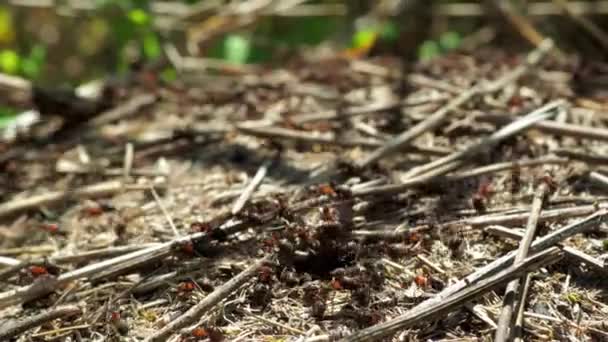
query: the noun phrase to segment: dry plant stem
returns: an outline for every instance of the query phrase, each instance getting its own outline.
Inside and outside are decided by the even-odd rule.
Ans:
[[[8,257],[2,256],[0,256],[0,265],[3,266],[15,266],[21,263],[20,262],[20,261],[16,259]]]
[[[77,189],[62,191],[53,191],[42,194],[20,199],[13,200],[0,204],[0,217],[3,217],[15,214],[23,211],[37,208],[42,206],[54,204],[65,199],[74,198],[91,198],[102,197],[117,193],[124,189],[124,183],[121,181],[108,181],[85,186]]]
[[[533,201],[530,215],[527,223],[525,232],[514,260],[515,264],[526,258],[531,245],[536,233],[536,230],[545,196],[548,190],[547,183],[541,183],[535,194]],[[509,328],[511,325],[511,320],[513,311],[513,307],[519,284],[519,279],[515,279],[508,283],[503,300],[503,306],[498,321],[497,328],[495,334],[495,341],[500,342],[506,341],[509,337],[510,333]],[[518,304],[523,306],[523,301]]]
[[[5,280],[28,266],[44,264],[47,262],[51,264],[56,264],[75,263],[108,257],[113,257],[159,245],[158,243],[148,243],[150,244],[145,244],[125,246],[109,247],[110,248],[97,249],[69,255],[60,255],[42,258],[38,258],[30,260],[18,261],[18,263],[10,267],[0,270],[0,280]]]
[[[551,151],[553,153],[560,156],[576,160],[580,160],[590,164],[608,164],[608,157],[602,155],[594,154],[589,153],[581,151],[564,148],[558,148]]]
[[[241,211],[244,206],[253,194],[257,188],[262,182],[267,172],[271,162],[265,162],[257,171],[251,182],[250,182],[234,204],[231,212],[234,215]]]
[[[547,157],[520,161],[506,162],[498,163],[480,167],[446,176],[447,180],[460,180],[475,177],[492,173],[515,169],[518,168],[532,167],[553,164],[566,164],[571,161],[567,158],[552,157]]]
[[[462,93],[437,111],[427,118],[388,142],[373,152],[359,164],[359,167],[364,168],[393,153],[412,142],[416,138],[424,133],[437,127],[445,120],[448,114],[462,105],[476,95],[490,92],[494,92],[515,81],[523,75],[528,70],[530,66],[537,64],[541,59],[553,46],[552,40],[545,40],[537,49],[529,53],[526,59],[526,63],[521,65],[491,84],[483,86],[476,86]]]
[[[464,150],[455,152],[449,155],[434,161],[413,169],[412,171],[408,173],[409,177],[414,177],[422,174],[429,173],[436,169],[444,166],[449,163],[459,162],[453,167],[458,167],[460,164],[483,151],[487,151],[502,141],[533,125],[539,121],[552,116],[551,111],[563,104],[563,100],[555,100],[537,109],[525,116],[513,122],[512,125],[506,126],[494,133],[489,137],[481,140],[480,142],[469,147]]]
[[[605,188],[608,188],[608,176],[606,176],[598,172],[593,171],[595,172],[589,172],[589,178],[594,182],[600,185]]]
[[[463,2],[461,3],[449,3],[441,4],[436,7],[436,13],[440,16],[473,17],[482,16],[486,15],[486,11],[482,3]],[[608,1],[596,1],[592,2],[586,1],[574,1],[570,0],[566,3],[570,11],[577,15],[595,15],[608,14]],[[526,6],[526,14],[529,16],[563,16],[563,9],[551,2],[543,1],[541,2],[528,2]]]
[[[275,138],[314,143],[330,144],[348,147],[354,147],[358,146],[369,147],[376,147],[380,145],[380,143],[374,140],[364,139],[348,140],[338,139],[324,135],[320,135],[308,132],[269,126],[265,127],[250,127],[243,125],[238,125],[237,128],[240,132],[247,134],[264,138]]]
[[[593,267],[598,270],[606,272],[607,271],[605,267],[604,262],[594,257],[572,247],[566,246],[561,246],[564,252],[566,257],[575,260],[580,263]],[[523,234],[518,231],[506,227],[496,226],[489,226],[484,228],[484,232],[491,234],[516,240],[522,240]]]
[[[30,285],[24,286],[17,289],[0,293],[0,309],[13,305],[20,304],[39,297],[54,291],[60,286],[77,279],[89,277],[109,268],[113,266],[128,263],[134,260],[139,260],[149,255],[156,255],[170,250],[175,246],[204,237],[207,233],[196,233],[190,235],[141,250],[133,252],[106,260],[83,267],[60,275],[56,278],[42,278]]]
[[[384,185],[355,190],[352,193],[357,196],[372,195],[386,195],[401,192],[414,186],[418,186],[427,183],[460,167],[465,161],[478,154],[494,146],[500,142],[529,127],[540,120],[547,118],[553,114],[547,112],[552,110],[561,105],[564,101],[558,100],[547,104],[514,122],[510,125],[504,127],[479,143],[473,145],[462,151],[455,152],[449,155],[414,169],[406,175],[411,177],[399,184]]]
[[[261,267],[270,261],[270,256],[257,261],[252,265],[224,284],[216,289],[202,300],[176,319],[166,325],[144,341],[151,342],[156,342],[165,341],[179,330],[189,325],[194,323],[209,310],[242,286],[255,275]]]
[[[480,281],[512,264],[515,257],[515,252],[511,252],[480,268],[471,274],[446,288],[434,297],[418,305],[409,311],[416,314],[411,316],[415,318],[418,314],[426,312],[433,309],[450,298],[454,298],[454,295],[462,291],[472,284],[477,285]],[[537,239],[533,242],[530,249],[532,253],[536,253],[557,244],[567,238],[599,224],[605,221],[608,215],[608,210],[602,209],[591,215],[574,223],[561,228],[547,235]],[[385,335],[377,335],[377,325],[354,335],[353,339],[347,338],[343,341],[368,341]],[[388,334],[403,328],[398,321],[393,320],[382,325],[383,330],[388,324],[391,330]]]
[[[132,98],[126,102],[112,109],[101,114],[89,121],[87,125],[90,127],[99,127],[126,118],[135,114],[142,108],[155,102],[156,100],[156,96],[149,94],[143,94]]]
[[[395,100],[379,103],[375,103],[358,107],[350,107],[341,111],[333,110],[307,114],[301,114],[295,115],[289,118],[290,121],[296,124],[301,124],[324,120],[332,120],[371,114],[392,109],[397,107],[414,106],[448,99],[447,96],[437,95],[433,96],[430,96],[410,98],[400,101]]]
[[[78,306],[72,305],[66,305],[47,310],[45,312],[18,320],[11,320],[0,322],[0,340],[7,341],[12,338],[19,335],[32,328],[39,326],[56,319],[61,318],[78,315],[82,313],[82,311]]]
[[[558,247],[554,247],[543,251],[512,265],[497,273],[475,283],[448,297],[438,301],[433,298],[422,303],[431,303],[426,306],[419,305],[400,316],[383,323],[364,329],[345,338],[339,341],[346,342],[353,342],[378,340],[393,334],[400,330],[410,327],[422,322],[427,322],[447,313],[463,305],[468,301],[474,298],[479,297],[498,285],[522,275],[524,273],[555,262],[561,258],[561,253]]]
[[[546,133],[570,137],[604,141],[608,141],[608,129],[600,128],[588,127],[580,125],[565,123],[554,121],[542,121],[535,124],[534,128]],[[475,119],[485,122],[489,122],[497,124],[504,124],[510,122],[511,118],[508,116],[500,114],[496,115],[491,114],[487,115],[479,116]]]
[[[155,189],[154,186],[151,186],[150,189],[156,203],[161,210],[167,221],[175,236],[176,237],[180,237],[180,234],[181,235],[177,229],[171,216],[166,208],[163,203]]]
[[[511,330],[510,338],[518,342],[522,341],[521,337],[522,335],[524,324],[525,300],[526,300],[529,290],[531,282],[531,275],[528,273],[524,275],[520,281],[523,285],[521,290],[519,291],[519,295],[517,301],[517,311],[514,326]]]

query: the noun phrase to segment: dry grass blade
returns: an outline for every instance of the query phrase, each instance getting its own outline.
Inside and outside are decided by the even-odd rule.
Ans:
[[[422,322],[427,322],[436,318],[462,305],[471,299],[482,295],[494,287],[515,278],[520,276],[524,273],[557,261],[561,256],[559,249],[554,247],[541,252],[509,267],[502,271],[476,283],[440,301],[433,301],[430,305],[422,307],[420,306],[410,310],[404,314],[398,317],[385,322],[362,330],[341,340],[344,342],[352,342],[376,340],[393,334],[398,331]]]
[[[517,263],[526,258],[531,245],[536,233],[536,230],[545,196],[549,189],[547,183],[542,183],[538,188],[533,200],[531,212],[526,227],[525,233],[516,254],[514,262]],[[514,302],[520,283],[519,279],[513,279],[507,286],[504,297],[502,310],[499,317],[498,324],[495,335],[495,340],[502,342],[507,340],[513,331],[508,330],[510,328]],[[523,307],[524,296],[517,304]]]
[[[447,104],[424,120],[385,144],[376,150],[359,163],[359,167],[364,168],[389,155],[409,144],[416,138],[425,132],[433,129],[442,123],[450,112],[456,109],[465,103],[474,96],[486,92],[493,92],[516,80],[524,74],[530,66],[537,64],[540,60],[553,46],[552,40],[546,40],[539,46],[537,50],[531,52],[526,59],[526,64],[515,69],[498,80],[486,86],[476,86],[462,93]]]
[[[80,307],[73,305],[67,305],[50,309],[39,314],[19,320],[11,320],[0,322],[0,340],[7,341],[14,337],[19,335],[30,329],[44,324],[59,318],[63,318],[78,315],[82,313],[82,309]]]
[[[147,342],[155,342],[166,341],[172,335],[178,332],[178,330],[196,322],[203,314],[216,305],[246,283],[250,279],[255,276],[260,268],[270,261],[270,256],[258,261],[221,286],[216,289],[201,301],[192,307],[186,312],[146,339]]]

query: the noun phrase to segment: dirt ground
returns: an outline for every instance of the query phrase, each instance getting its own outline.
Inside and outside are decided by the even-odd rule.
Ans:
[[[61,117],[43,115],[35,133],[22,132],[18,141],[0,144],[0,340],[33,341],[332,341],[388,340],[399,341],[493,341],[508,282],[520,280],[517,296],[528,283],[520,315],[516,305],[512,320],[523,318],[523,341],[608,341],[608,259],[607,193],[608,88],[596,82],[608,76],[608,65],[571,59],[559,62],[542,47],[523,56],[492,49],[450,54],[412,66],[406,77],[398,60],[392,58],[293,60],[281,68],[243,67],[183,71],[175,84],[164,84],[150,71],[142,71],[132,84],[117,86],[110,107],[89,121],[61,125]]]

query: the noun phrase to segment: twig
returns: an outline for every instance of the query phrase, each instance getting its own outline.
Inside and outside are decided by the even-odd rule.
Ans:
[[[24,268],[33,265],[39,265],[47,263],[54,264],[79,263],[91,260],[117,256],[151,247],[158,246],[158,243],[149,243],[147,244],[143,244],[123,246],[119,246],[92,250],[68,255],[59,255],[48,257],[38,258],[30,260],[21,261],[17,260],[18,263],[5,269],[0,270],[0,280],[4,280],[7,279]]]
[[[571,161],[567,158],[552,157],[548,157],[519,161],[505,162],[488,165],[457,173],[445,176],[447,180],[461,180],[488,174],[498,172],[519,168],[532,167],[553,164],[566,164]]]
[[[172,250],[176,246],[198,239],[204,238],[207,234],[203,232],[200,232],[143,249],[86,266],[60,275],[56,278],[41,278],[38,282],[12,290],[0,293],[0,308],[2,308],[26,302],[52,292],[60,286],[77,279],[89,277],[109,268],[113,266],[128,263],[134,260],[139,260],[149,255],[154,255]]]
[[[467,2],[469,3],[443,3],[437,6],[436,10],[438,15],[443,16],[470,17],[473,16],[482,16],[486,14],[483,5],[479,3]],[[577,15],[586,15],[591,14],[595,15],[608,14],[608,1],[596,1],[592,2],[586,1],[568,1],[567,6],[571,12]],[[563,15],[563,9],[550,2],[543,1],[541,2],[528,2],[526,8],[526,14],[530,16],[559,16]]]
[[[276,321],[275,321],[253,313],[246,310],[246,314],[258,320],[267,324],[273,325],[290,332],[294,334],[296,334],[301,335],[306,333],[306,332],[299,329],[294,328]]]
[[[515,257],[515,252],[511,252],[480,268],[471,274],[446,288],[434,297],[418,305],[408,312],[413,313],[410,317],[415,317],[419,314],[432,310],[443,303],[449,298],[454,298],[453,295],[462,291],[471,284],[476,284],[489,275],[494,274],[508,265],[512,263]],[[574,223],[561,228],[547,235],[537,239],[531,244],[531,252],[534,253],[544,250],[554,245],[567,238],[599,224],[606,220],[608,214],[608,210],[602,209],[591,215]],[[383,334],[379,336],[375,335],[370,335],[370,329],[374,329],[371,333],[376,333],[377,328],[374,327],[366,329],[355,335],[356,339],[347,338],[343,341],[366,341],[375,337],[386,336]],[[403,328],[399,324],[392,328],[391,332]],[[383,324],[388,324],[396,321],[390,321]]]
[[[251,197],[253,193],[261,183],[266,175],[267,172],[270,165],[270,162],[267,161],[262,164],[251,181],[242,193],[234,204],[231,212],[234,215],[241,211],[243,207]]]
[[[437,265],[433,263],[421,254],[417,254],[416,257],[418,259],[424,264],[436,272],[443,275],[445,274],[445,271]]]
[[[78,315],[82,313],[80,307],[73,305],[65,305],[67,306],[62,306],[51,309],[39,314],[18,320],[11,320],[0,323],[0,340],[8,340],[16,336],[21,334],[30,329],[39,326],[56,319],[61,318]]]
[[[466,160],[484,151],[487,151],[506,139],[526,129],[540,121],[553,116],[552,111],[563,104],[563,100],[555,100],[533,111],[520,119],[513,121],[511,125],[505,126],[487,138],[483,139],[479,142],[461,151],[458,151],[432,162],[413,169],[407,174],[411,177],[431,172],[450,163],[456,162],[452,168],[458,167]]]
[[[161,210],[164,216],[173,232],[176,238],[181,236],[175,225],[171,216],[162,202],[153,185],[152,187],[151,185],[150,189],[153,196],[158,206]]]
[[[514,262],[517,263],[526,258],[531,245],[536,233],[536,230],[545,196],[548,190],[547,183],[541,183],[534,196],[530,215],[527,223],[525,232],[515,256]],[[509,336],[509,328],[511,324],[511,320],[515,298],[520,282],[518,278],[508,283],[504,296],[502,310],[499,316],[498,325],[495,334],[495,340],[499,342],[505,342]],[[523,305],[524,297],[518,304]]]
[[[482,152],[494,146],[500,142],[522,130],[526,129],[538,121],[548,117],[553,114],[546,112],[551,111],[563,103],[563,101],[559,100],[550,103],[534,111],[491,135],[490,137],[479,142],[462,151],[455,152],[449,155],[414,169],[408,173],[409,178],[399,184],[383,185],[376,187],[370,187],[353,191],[353,195],[361,196],[368,195],[383,195],[401,192],[414,186],[418,186],[429,182],[461,166],[465,161]]]
[[[588,127],[580,125],[571,124],[554,121],[540,121],[534,125],[534,128],[546,133],[578,138],[604,141],[608,141],[608,129],[600,128]],[[510,122],[511,120],[508,116],[497,114],[489,114],[480,116],[475,119],[485,122],[491,122],[497,124],[502,124]]]
[[[474,96],[485,93],[498,91],[508,84],[518,79],[528,70],[530,66],[537,64],[541,59],[553,46],[552,40],[545,40],[537,49],[529,53],[526,59],[526,63],[519,66],[496,81],[486,85],[473,87],[462,93],[437,111],[429,116],[424,120],[409,129],[388,142],[384,145],[376,150],[361,162],[359,163],[359,167],[364,168],[389,155],[409,144],[416,138],[426,132],[435,128],[443,122],[449,113],[461,106]]]
[[[580,263],[593,267],[601,271],[608,271],[605,266],[604,262],[575,248],[567,246],[562,246],[563,251],[564,251],[567,258],[573,259]],[[484,228],[484,232],[495,235],[512,239],[519,240],[523,237],[523,233],[522,233],[517,230],[505,227],[494,225]]]
[[[598,172],[593,171],[595,172],[589,172],[589,178],[594,182],[604,187],[604,188],[608,188],[608,176],[606,176]]]
[[[433,298],[422,303],[430,303],[430,305],[423,306],[421,305],[417,306],[400,316],[383,323],[364,329],[349,336],[341,340],[343,342],[352,342],[376,340],[391,335],[400,330],[410,327],[423,321],[428,321],[436,318],[462,305],[471,299],[482,295],[494,287],[500,284],[515,278],[526,272],[528,272],[537,268],[555,262],[560,259],[561,253],[557,247],[553,247],[539,253],[526,259],[521,262],[513,264],[502,271],[476,283],[451,296],[440,301],[437,301]]]
[[[221,286],[216,289],[202,300],[176,319],[169,323],[144,341],[150,342],[165,341],[179,330],[195,322],[210,309],[227,297],[246,283],[251,278],[255,275],[262,266],[269,262],[270,257],[266,257],[258,261]]]
[[[525,301],[528,295],[529,290],[531,282],[531,275],[528,273],[522,277],[522,281],[523,285],[521,290],[519,292],[517,302],[517,312],[513,328],[511,330],[510,338],[518,342],[522,342],[521,338],[524,324]]]
[[[123,177],[125,182],[127,182],[128,181],[132,171],[133,160],[134,154],[134,148],[132,143],[127,143],[125,146],[125,153],[123,167]]]
[[[608,164],[608,157],[601,155],[589,153],[577,150],[573,150],[564,148],[558,148],[551,151],[553,153],[559,156],[567,157],[567,158],[579,160],[584,161],[588,163],[599,164]]]
[[[102,113],[91,120],[86,124],[90,127],[99,127],[130,116],[135,114],[142,108],[155,102],[156,100],[156,96],[151,94],[141,94],[130,99],[126,102],[106,112]]]
[[[21,263],[20,262],[20,261],[16,259],[8,257],[2,256],[0,256],[0,265],[5,266],[15,266]]]
[[[36,208],[47,205],[53,204],[67,198],[87,198],[102,197],[121,191],[123,185],[123,181],[109,181],[86,186],[79,189],[62,191],[56,191],[48,192],[44,194],[36,195],[21,199],[17,199],[0,204],[0,217],[3,217],[15,214],[19,212]]]
[[[125,185],[124,181],[119,181],[113,180],[84,186],[80,188],[60,191],[53,191],[42,194],[29,197],[16,199],[0,204],[0,217],[4,217],[16,214],[20,212],[54,204],[63,200],[105,197],[125,190],[142,190],[149,189],[150,185],[142,184]],[[164,184],[154,184],[157,186]]]

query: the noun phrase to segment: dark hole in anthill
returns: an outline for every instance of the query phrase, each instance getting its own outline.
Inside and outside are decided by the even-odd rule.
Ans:
[[[296,258],[294,261],[294,266],[297,272],[302,272],[311,274],[313,277],[316,276],[323,279],[327,279],[331,278],[330,273],[337,268],[347,267],[353,265],[355,258],[355,254],[353,253],[346,247],[327,246],[324,248],[320,248],[316,254],[312,253],[305,257],[301,258]]]

